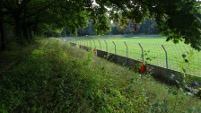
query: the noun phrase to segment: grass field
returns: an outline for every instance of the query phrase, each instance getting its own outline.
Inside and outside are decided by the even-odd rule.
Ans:
[[[201,64],[200,62],[201,58],[201,52],[198,52],[194,50],[188,45],[187,45],[182,42],[178,43],[180,44],[175,44],[171,41],[167,42],[166,41],[165,37],[155,36],[141,36],[129,37],[125,38],[118,36],[117,37],[113,36],[107,36],[109,37],[103,36],[105,37],[92,37],[86,38],[86,37],[75,41],[77,44],[99,49],[110,52],[111,53],[115,53],[119,55],[124,56],[138,60],[144,61],[150,64],[168,68],[174,70],[184,72],[185,70],[187,74],[198,75],[196,76],[201,76],[201,68],[200,70]],[[166,61],[166,57],[165,50],[167,53],[167,64]],[[185,64],[185,60],[186,59],[190,62],[186,63]],[[115,49],[115,44],[116,46],[116,52]],[[183,54],[185,58],[182,57]]]

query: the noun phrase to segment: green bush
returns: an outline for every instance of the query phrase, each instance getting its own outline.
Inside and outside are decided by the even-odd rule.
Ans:
[[[32,52],[31,55],[19,64],[5,73],[0,81],[0,87],[1,91],[0,98],[1,107],[0,105],[1,112],[111,112],[115,110],[123,111],[121,105],[126,106],[127,100],[122,96],[118,90],[114,89],[110,89],[106,92],[112,95],[107,95],[101,87],[102,72],[97,73],[95,68],[94,70],[90,65],[90,59],[84,60],[74,58],[70,58],[60,47],[57,41],[48,43],[44,48],[41,48]],[[118,102],[122,102],[121,104]]]
[[[5,73],[0,80],[0,112],[6,113],[15,112],[44,112],[51,113],[55,112],[62,113],[71,113],[78,112],[87,113],[91,112],[108,113],[112,113],[152,112],[180,112],[183,110],[191,110],[192,106],[194,106],[195,112],[197,106],[201,105],[194,99],[186,97],[177,104],[176,110],[174,109],[175,97],[172,93],[168,93],[169,88],[153,80],[150,76],[146,75],[140,76],[129,70],[95,57],[91,53],[87,53],[77,49],[74,49],[54,39],[50,39],[49,42],[45,41],[43,45],[38,49],[34,50],[26,59]],[[178,99],[183,98],[181,93],[178,92]],[[175,92],[172,88],[170,92]]]

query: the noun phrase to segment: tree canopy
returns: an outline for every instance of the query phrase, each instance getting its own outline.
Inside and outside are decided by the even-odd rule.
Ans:
[[[192,47],[198,50],[201,50],[201,5],[199,0],[1,0],[0,5],[1,9],[0,14],[1,15],[0,24],[1,28],[4,29],[5,24],[13,27],[15,31],[15,37],[17,42],[23,44],[31,41],[33,36],[37,34],[43,34],[52,31],[58,32],[65,27],[68,28],[72,35],[77,35],[77,29],[87,26],[89,17],[93,23],[97,33],[101,35],[110,30],[110,20],[113,20],[113,22],[118,22],[123,27],[130,21],[137,23],[141,23],[147,18],[153,18],[156,22],[160,33],[167,36],[167,40],[173,40],[175,43],[182,40],[187,44],[191,44]],[[3,48],[4,42],[4,31],[0,29],[1,37],[1,49]]]

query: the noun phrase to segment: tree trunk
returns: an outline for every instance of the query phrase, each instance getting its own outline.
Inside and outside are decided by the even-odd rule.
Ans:
[[[30,41],[32,41],[32,38],[30,30],[30,26],[28,26],[27,30],[28,36]]]
[[[0,27],[1,31],[0,29],[1,34],[0,32],[1,36],[0,35],[1,38],[1,45],[0,43],[1,47],[1,51],[5,50],[5,41],[4,30],[4,26],[1,18],[0,23],[1,29]]]
[[[28,30],[27,28],[29,37],[32,41],[33,37],[31,28],[31,24],[28,24]]]
[[[38,24],[36,22],[33,26],[33,34],[31,35],[36,36],[37,36],[37,30]]]
[[[22,45],[25,44],[23,39],[23,35],[22,26],[20,20],[21,19],[17,16],[15,16],[15,34],[16,40],[18,43]]]
[[[2,6],[3,8],[2,4],[2,0],[0,0],[0,33],[1,41],[0,46],[1,44],[0,49],[1,51],[5,50],[5,41],[4,30],[3,17],[2,8],[3,10]]]
[[[22,27],[23,31],[23,36],[25,40],[26,38],[26,40],[29,44],[31,42],[28,31],[28,26],[26,22],[24,22]]]

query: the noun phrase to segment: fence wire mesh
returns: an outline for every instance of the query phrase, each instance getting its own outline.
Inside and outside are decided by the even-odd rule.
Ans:
[[[165,45],[148,43],[135,43],[127,41],[117,40],[114,41],[105,39],[101,39],[86,39],[72,40],[70,41],[77,44],[78,45],[82,45],[92,49],[90,50],[97,49],[111,53],[126,57],[137,60],[145,62],[149,64],[150,64],[162,67],[181,72],[184,72],[188,74],[194,75],[201,76],[201,64],[200,60],[201,52],[196,51],[192,49],[188,46],[175,45],[173,44]]]

